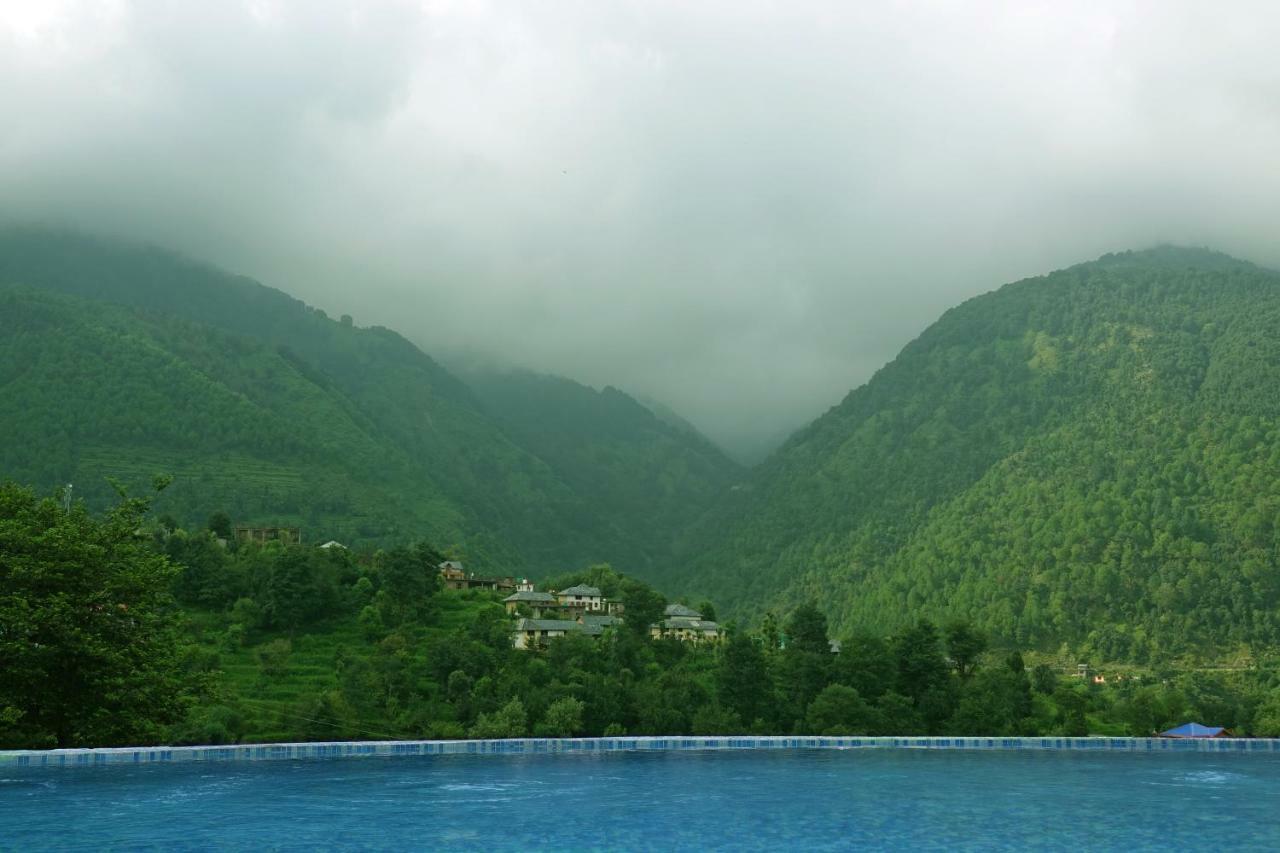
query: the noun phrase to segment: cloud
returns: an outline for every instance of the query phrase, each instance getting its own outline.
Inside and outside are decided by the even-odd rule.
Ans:
[[[1111,251],[1165,241],[1207,245],[1280,266],[1274,235],[1280,222],[1280,73],[1268,42],[1280,12],[1268,3],[1120,2],[894,2],[847,4],[800,2],[324,2],[9,2],[0,12],[0,113],[13,119],[0,136],[0,211],[9,218],[53,220],[174,246],[280,287],[333,312],[395,327],[434,353],[481,355],[664,399],[720,439],[742,448],[815,415],[860,383],[948,306],[999,284]]]

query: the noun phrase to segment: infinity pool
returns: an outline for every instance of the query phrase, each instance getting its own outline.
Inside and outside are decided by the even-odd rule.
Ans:
[[[0,849],[390,849],[543,850],[848,849],[852,847],[911,849],[1203,850],[1280,848],[1280,754],[1001,752],[865,749],[840,751],[645,752],[510,756],[453,756],[52,768],[0,767]]]

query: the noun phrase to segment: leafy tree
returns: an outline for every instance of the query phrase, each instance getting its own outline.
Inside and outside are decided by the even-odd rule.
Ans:
[[[513,698],[498,711],[491,713],[481,713],[469,733],[473,738],[515,738],[524,737],[527,731],[527,715],[523,703],[517,698]]]
[[[751,638],[740,632],[734,632],[723,645],[718,659],[715,673],[716,689],[720,704],[743,721],[748,722],[771,715],[772,691],[770,678],[762,651]]]
[[[209,516],[206,527],[213,534],[221,539],[228,540],[232,539],[232,525],[230,516],[224,511],[219,510],[214,512]]]
[[[874,711],[853,688],[840,684],[832,684],[823,689],[814,699],[808,709],[807,724],[810,731],[826,735],[844,735],[869,734],[876,726],[876,716]]]
[[[858,632],[843,642],[841,651],[832,661],[832,679],[855,689],[863,697],[872,700],[896,686],[896,671],[895,659],[888,644],[881,638],[866,632]]]
[[[830,643],[826,616],[814,605],[807,603],[796,608],[786,625],[787,648],[807,652],[830,654]]]
[[[539,733],[545,736],[558,737],[571,737],[581,731],[583,715],[585,705],[581,700],[571,697],[564,697],[550,704],[547,709]]]
[[[284,549],[275,559],[270,561],[262,593],[262,610],[266,624],[292,632],[332,612],[338,598],[333,569],[325,554],[318,549],[295,546]]]
[[[440,553],[422,543],[411,548],[394,548],[378,555],[376,566],[381,585],[379,606],[384,622],[390,625],[399,625],[407,621],[425,622],[434,611],[434,597],[441,587],[437,567],[443,559]]]
[[[971,675],[978,658],[987,648],[987,638],[967,621],[958,620],[949,623],[945,629],[945,639],[947,652],[959,676],[964,679]]]
[[[0,661],[0,743],[13,746],[95,746],[154,742],[182,712],[184,692],[190,688],[180,673],[176,634],[177,617],[168,590],[177,570],[135,535],[150,502],[126,497],[100,520],[91,517],[80,503],[66,510],[55,499],[38,500],[32,492],[7,483],[0,487]]]

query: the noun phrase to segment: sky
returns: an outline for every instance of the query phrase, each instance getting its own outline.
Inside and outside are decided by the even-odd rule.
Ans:
[[[1273,267],[1280,256],[1280,62],[1274,60],[1280,5],[1269,2],[989,2],[773,2],[704,0],[465,2],[0,0],[0,221],[45,222],[168,246],[266,282],[335,314],[394,328],[445,361],[527,367],[660,400],[745,457],[836,404],[953,304],[1006,283],[1118,250],[1166,242],[1209,246]]]

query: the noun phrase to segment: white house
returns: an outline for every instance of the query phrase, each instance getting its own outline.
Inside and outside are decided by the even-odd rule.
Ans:
[[[586,611],[601,612],[606,609],[606,600],[599,588],[585,585],[577,585],[555,593],[561,606],[569,608],[580,608]]]

